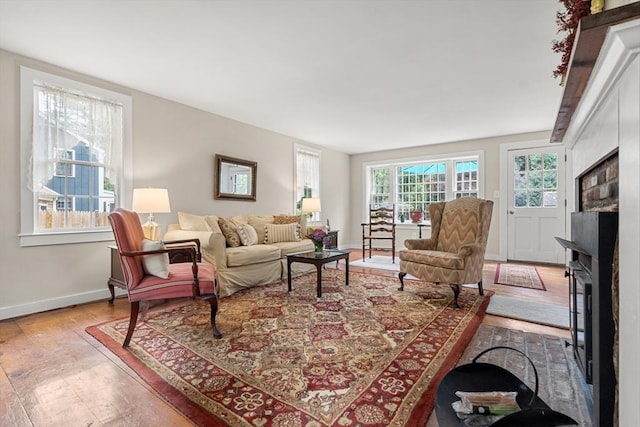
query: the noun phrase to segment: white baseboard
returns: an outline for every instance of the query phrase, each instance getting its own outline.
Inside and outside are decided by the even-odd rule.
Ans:
[[[55,309],[69,307],[74,305],[103,300],[107,301],[111,296],[107,287],[106,289],[82,293],[44,300],[30,302],[25,304],[5,307],[0,307],[0,320],[8,319]],[[125,291],[116,288],[115,293],[116,297],[122,295],[126,295]]]

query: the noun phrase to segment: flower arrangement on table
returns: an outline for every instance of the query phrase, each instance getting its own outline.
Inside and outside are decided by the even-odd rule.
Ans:
[[[330,239],[328,235],[325,231],[320,228],[316,228],[306,236],[308,238],[312,240],[314,244],[316,252],[323,252],[324,245],[328,245],[330,243]]]

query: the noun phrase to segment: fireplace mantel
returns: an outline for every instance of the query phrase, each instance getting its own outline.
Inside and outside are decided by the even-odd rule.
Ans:
[[[556,121],[551,137],[550,142],[562,142],[585,90],[608,31],[609,27],[640,17],[640,2],[636,2],[582,18],[580,22],[578,32],[575,39],[571,60],[565,81],[565,87]]]

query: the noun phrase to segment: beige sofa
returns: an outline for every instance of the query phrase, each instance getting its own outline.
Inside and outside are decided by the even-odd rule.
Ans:
[[[243,289],[276,282],[281,280],[287,276],[286,254],[313,250],[314,246],[311,240],[304,237],[306,228],[306,219],[290,215],[253,215],[229,217],[221,219],[216,215],[202,216],[178,212],[179,224],[170,224],[164,236],[165,241],[197,237],[200,241],[203,260],[215,265],[220,297],[228,296]],[[291,265],[293,277],[316,269],[313,265],[295,263]],[[250,233],[242,232],[242,237],[249,237],[245,242],[232,236],[228,239],[232,227],[237,232],[241,229]],[[245,234],[252,234],[255,229],[254,240]],[[292,234],[294,229],[298,229],[297,235]]]

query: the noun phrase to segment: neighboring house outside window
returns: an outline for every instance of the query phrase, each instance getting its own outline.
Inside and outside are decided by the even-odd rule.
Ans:
[[[449,200],[462,197],[481,197],[481,171],[483,155],[481,151],[462,155],[455,155],[444,156],[432,159],[416,160],[402,160],[365,165],[368,186],[365,190],[367,195],[367,204],[374,206],[396,206],[396,221],[400,222],[401,217],[410,221],[412,211],[421,211],[423,215],[423,221],[429,222],[428,208],[431,203]],[[364,211],[368,211],[367,205]]]
[[[303,198],[320,198],[320,167],[321,151],[316,149],[299,144],[294,144],[294,156],[295,166],[294,164],[296,189],[295,198],[295,211],[299,216]],[[320,220],[320,213],[314,213],[309,220],[316,221]]]
[[[31,105],[21,110],[21,142],[23,165],[27,164],[27,170],[22,170],[21,215],[21,245],[25,246],[113,239],[107,216],[121,201],[124,185],[124,151],[130,140],[130,130],[131,104],[130,97],[78,82],[22,67],[21,72],[21,100]]]

